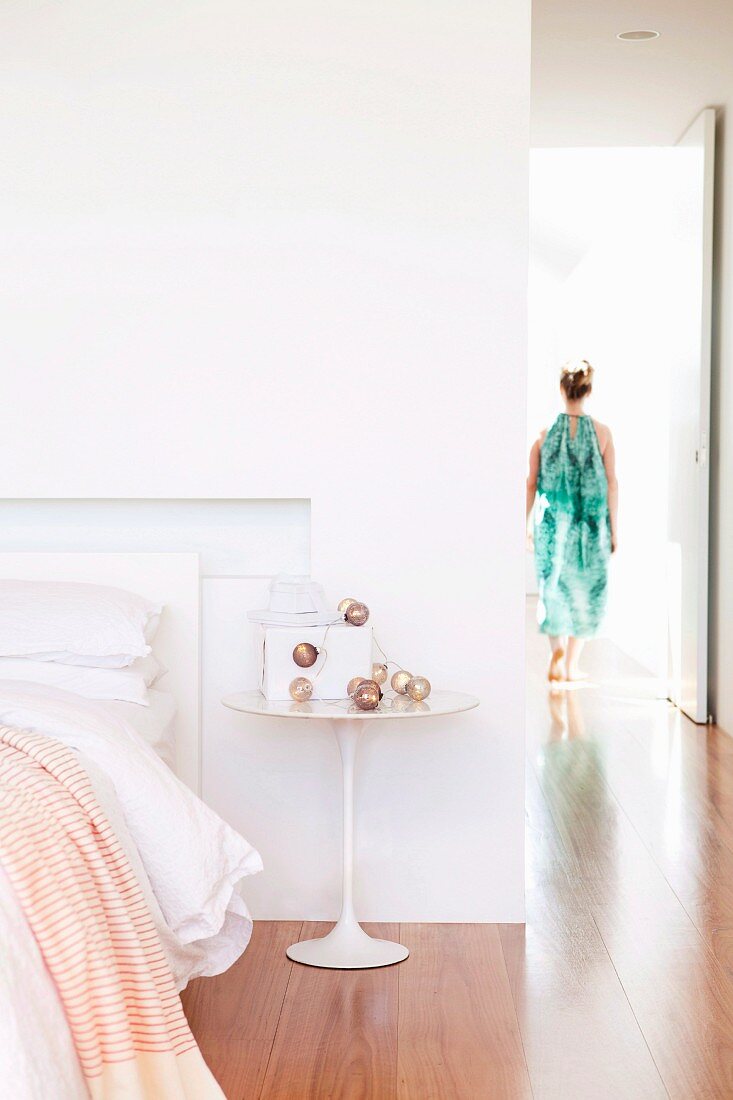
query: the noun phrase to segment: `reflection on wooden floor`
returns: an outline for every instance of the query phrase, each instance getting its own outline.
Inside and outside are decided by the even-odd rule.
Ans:
[[[533,633],[529,637],[527,813],[527,927],[502,927],[502,939],[535,1097],[672,1097],[681,1099],[733,1097],[733,740],[714,728],[697,727],[655,694],[653,682],[604,642],[588,648],[586,665],[591,674],[588,684],[551,693],[542,680],[547,644]]]
[[[733,1097],[733,740],[713,728],[696,727],[654,694],[654,686],[630,663],[601,642],[588,652],[589,684],[551,694],[544,680],[546,643],[532,631],[529,637],[527,812],[527,925],[391,925],[379,929],[380,934],[402,938],[414,952],[402,966],[361,973],[315,971],[288,963],[283,949],[302,934],[321,934],[325,927],[258,923],[251,949],[226,976],[194,983],[183,999],[204,1054],[232,1100],[322,1098],[509,1100],[632,1100],[670,1096],[675,1100]]]

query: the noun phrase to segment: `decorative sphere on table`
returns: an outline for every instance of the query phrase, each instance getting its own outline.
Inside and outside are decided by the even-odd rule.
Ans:
[[[357,602],[354,598],[345,598],[341,600],[337,606],[337,609],[340,613],[345,614],[349,607],[353,604]]]
[[[289,691],[291,698],[297,702],[305,702],[311,698],[313,691],[313,685],[309,679],[301,676],[294,679],[289,686]]]
[[[365,681],[366,678],[360,676],[356,676],[351,679],[348,683],[347,688],[347,694],[349,697],[353,697],[354,693],[359,685],[360,684]]]
[[[415,676],[408,681],[405,688],[406,693],[414,702],[420,702],[426,699],[430,695],[431,689],[431,684],[427,678],[420,676]]]
[[[308,668],[313,666],[316,662],[318,658],[318,649],[310,643],[306,642],[301,642],[294,647],[292,655],[295,664],[302,668]]]
[[[388,675],[388,670],[387,665],[380,663],[374,663],[372,667],[372,679],[381,686],[386,682]]]
[[[400,695],[405,695],[407,683],[413,678],[411,673],[404,670],[400,670],[393,675],[391,679],[391,688]]]
[[[361,710],[366,711],[370,711],[374,710],[378,707],[381,695],[379,686],[374,680],[363,680],[357,687],[353,695],[354,704]]]
[[[357,626],[361,626],[365,624],[369,617],[369,610],[366,605],[357,601],[353,601],[347,608],[345,614],[346,621],[352,625]]]

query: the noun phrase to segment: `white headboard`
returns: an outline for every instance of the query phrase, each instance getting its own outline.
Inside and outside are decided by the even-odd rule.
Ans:
[[[200,791],[200,601],[199,559],[196,553],[0,553],[0,577],[12,579],[76,581],[120,587],[163,603],[165,607],[153,648],[156,655],[170,670],[160,686],[175,696],[178,707],[176,726],[177,775],[196,792]]]

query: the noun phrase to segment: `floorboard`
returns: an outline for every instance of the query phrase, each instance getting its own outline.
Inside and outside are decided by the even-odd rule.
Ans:
[[[182,995],[184,1009],[205,1059],[229,1100],[255,1100],[260,1096],[293,963],[285,957],[286,948],[300,938],[302,922],[255,922],[251,943],[246,952],[226,973],[214,978],[199,979],[191,983]]]
[[[590,912],[579,901],[579,872],[577,862],[568,856],[532,767],[528,768],[527,782],[528,877],[527,886],[527,925],[501,925],[500,935],[520,1027],[535,1100],[567,1100],[575,1097],[598,1100],[628,1095],[641,1100],[666,1097],[666,1091],[620,981]]]
[[[528,718],[530,774],[534,775],[571,862],[571,896],[563,907],[564,919],[592,920],[659,1077],[671,1098],[726,1098],[733,1095],[733,987],[729,970],[733,889],[733,798],[731,742],[724,734],[694,725],[666,702],[632,681],[643,676],[626,666],[624,684],[592,677],[586,685],[551,693],[538,676],[530,680]],[[527,940],[542,935],[548,904],[566,889],[557,876],[528,901]],[[637,1064],[628,1063],[623,1095],[646,1095]],[[561,933],[555,929],[535,971],[547,966]],[[557,1066],[544,1067],[539,1096]],[[530,651],[538,668],[540,651],[530,637]],[[568,948],[563,954],[569,969],[577,954]],[[525,1034],[525,1046],[532,1072],[533,1049]],[[520,957],[526,969],[532,952],[528,946]],[[586,1034],[595,1032],[596,1020],[591,1014]],[[528,1002],[536,1012],[538,988]],[[589,653],[591,673],[599,654]],[[522,1000],[517,1009],[523,1020]]]
[[[397,1067],[398,980],[400,968],[394,966],[375,970],[335,971],[294,964],[290,979],[262,1093],[263,1100],[314,1100],[318,1098],[342,1098],[346,1100],[392,1100],[396,1095]],[[400,927],[395,924],[365,925],[370,934],[390,940],[400,940]],[[325,935],[331,925],[305,924],[302,939]]]
[[[733,1096],[733,991],[730,983],[684,912],[663,920],[632,920],[627,913],[599,912],[595,916],[596,922],[670,1096],[675,1100],[691,1100],[695,1098],[728,1098]]]
[[[398,1093],[400,1100],[444,1100],[490,1097],[494,1100],[523,1100],[532,1096],[519,1030],[497,925],[432,925],[410,924],[402,926],[403,941],[411,947],[411,957],[399,967]]]

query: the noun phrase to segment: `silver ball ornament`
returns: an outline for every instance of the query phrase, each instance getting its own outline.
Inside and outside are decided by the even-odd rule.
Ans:
[[[306,642],[301,642],[294,647],[292,655],[295,664],[303,668],[307,668],[311,667],[316,663],[319,653],[318,649],[310,643]]]
[[[407,683],[412,679],[412,674],[404,670],[394,673],[391,679],[391,688],[400,695],[405,695]]]
[[[363,680],[357,687],[353,696],[354,703],[360,710],[367,711],[375,710],[379,705],[381,694],[379,685],[372,680]]]
[[[388,670],[387,665],[380,663],[374,663],[372,667],[372,679],[381,686],[385,683],[388,677]]]
[[[407,682],[405,690],[407,695],[415,702],[421,702],[429,697],[431,690],[431,684],[427,678],[420,676],[414,676]]]
[[[366,605],[357,601],[355,601],[347,607],[345,614],[346,621],[352,625],[357,626],[361,626],[365,624],[369,617],[369,610]]]
[[[305,677],[300,676],[295,678],[289,685],[289,692],[292,699],[297,702],[304,702],[310,699],[313,693],[313,684]]]

